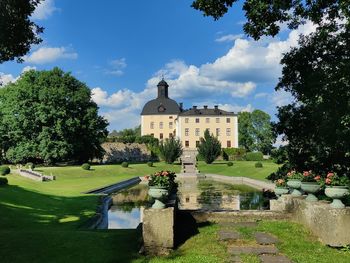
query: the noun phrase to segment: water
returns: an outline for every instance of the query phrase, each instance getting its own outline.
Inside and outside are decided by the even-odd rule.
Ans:
[[[199,209],[208,210],[259,210],[266,209],[268,200],[262,196],[262,192],[253,188],[243,185],[236,185],[224,183],[207,179],[187,178],[179,181],[179,189],[178,193],[179,203],[179,209],[188,210],[195,210]],[[148,196],[148,186],[144,184],[140,184],[120,191],[112,196],[113,200],[113,204],[108,213],[108,229],[121,229],[136,228],[140,222],[142,207],[149,207],[152,202]]]

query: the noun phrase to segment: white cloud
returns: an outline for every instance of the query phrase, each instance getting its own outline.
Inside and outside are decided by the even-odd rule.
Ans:
[[[124,70],[127,66],[126,59],[124,58],[119,58],[121,59],[116,59],[111,61],[109,64],[111,65],[111,69],[106,69],[105,72],[107,74],[118,76],[120,76],[124,74],[123,68]]]
[[[270,99],[270,100],[275,106],[280,107],[288,104],[292,102],[293,101],[293,97],[291,93],[281,90],[277,91],[275,91],[272,95]]]
[[[7,74],[0,72],[0,87],[2,87],[8,84],[16,81],[18,79],[15,77],[11,74]]]
[[[34,12],[31,17],[33,19],[38,20],[42,20],[46,19],[50,16],[51,16],[53,12],[59,10],[55,6],[54,0],[44,0],[40,2],[40,3],[36,8]]]
[[[289,142],[287,140],[283,140],[283,136],[281,135],[279,135],[276,139],[276,141],[273,146],[278,147],[288,145]]]
[[[255,94],[254,98],[263,98],[268,96],[270,94],[263,92]]]
[[[36,70],[36,67],[34,66],[26,66],[22,69],[22,73],[26,72],[30,70]]]
[[[240,38],[243,38],[244,36],[244,34],[228,34],[230,35],[225,35],[220,37],[214,40],[217,42],[232,42]]]
[[[78,55],[77,53],[67,50],[67,48],[63,47],[42,47],[32,53],[28,56],[24,56],[23,59],[24,57],[25,62],[30,63],[37,64],[41,64],[50,63],[60,59],[77,59]]]

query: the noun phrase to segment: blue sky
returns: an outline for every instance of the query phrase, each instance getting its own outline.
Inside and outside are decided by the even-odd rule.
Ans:
[[[186,108],[196,105],[218,105],[224,109],[237,112],[246,110],[261,109],[274,116],[277,107],[287,103],[291,100],[289,94],[273,91],[281,71],[279,61],[282,53],[288,51],[291,46],[296,46],[299,33],[310,33],[314,27],[309,23],[294,31],[283,30],[277,38],[265,38],[257,42],[245,36],[242,30],[242,23],[246,20],[239,4],[234,6],[225,17],[217,22],[190,7],[192,1],[164,0],[139,1],[105,0],[96,1],[88,0],[46,0],[37,9],[32,18],[38,24],[46,28],[42,35],[43,41],[40,45],[34,46],[21,65],[13,61],[0,64],[0,77],[4,83],[15,81],[22,72],[31,68],[39,70],[50,69],[56,66],[70,72],[76,77],[87,84],[93,90],[93,98],[100,107],[100,111],[110,122],[109,130],[134,127],[140,123],[140,113],[145,102],[156,96],[156,85],[163,74],[169,85],[169,96],[184,104]]]

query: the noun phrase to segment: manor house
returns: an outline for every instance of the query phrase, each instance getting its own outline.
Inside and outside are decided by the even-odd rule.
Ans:
[[[180,139],[184,148],[195,149],[199,145],[200,138],[204,136],[204,131],[207,129],[219,139],[223,148],[227,148],[231,147],[238,148],[238,118],[237,114],[219,109],[216,105],[213,109],[206,106],[199,108],[195,105],[190,109],[183,109],[183,104],[175,101],[168,97],[168,85],[166,81],[162,80],[158,83],[158,97],[146,103],[141,113],[141,135],[151,135],[160,140],[176,136]]]

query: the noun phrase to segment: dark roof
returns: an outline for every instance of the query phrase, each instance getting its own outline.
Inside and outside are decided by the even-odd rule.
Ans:
[[[162,97],[164,98],[157,98],[146,103],[142,110],[141,115],[158,115],[179,114],[180,112],[180,108],[176,101],[173,100],[168,98]]]
[[[180,113],[179,115],[182,116],[202,116],[200,115],[207,116],[235,116],[238,115],[233,112],[229,112],[216,108],[218,109],[213,109],[205,108],[201,109],[194,108],[186,110],[185,110]]]

